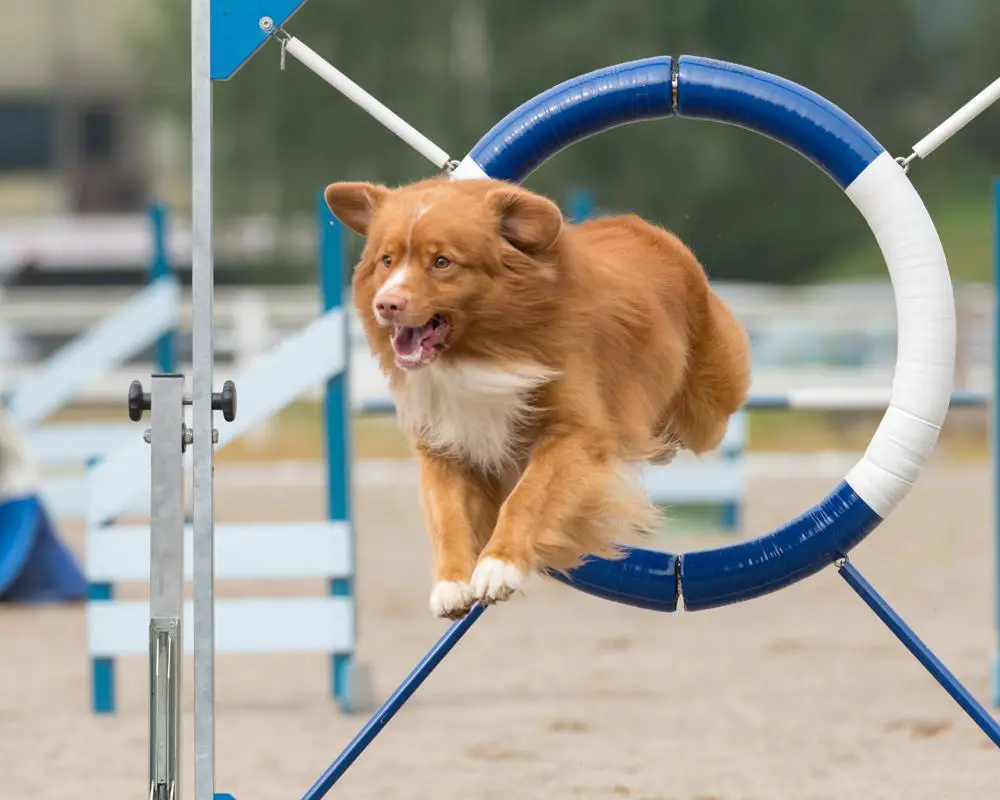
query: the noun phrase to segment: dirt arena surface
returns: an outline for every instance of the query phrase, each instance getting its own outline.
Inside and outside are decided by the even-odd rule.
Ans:
[[[775,595],[720,610],[662,615],[611,604],[535,578],[523,597],[489,610],[328,797],[416,800],[542,800],[620,798],[639,800],[809,800],[985,800],[1000,797],[1000,754],[831,569]],[[143,658],[119,662],[119,715],[102,719],[90,715],[83,608],[0,609],[0,797],[4,800],[134,800],[145,797],[147,770],[146,664]],[[985,467],[936,462],[896,514],[854,552],[854,562],[979,698],[988,702],[993,602],[990,479]],[[309,656],[223,656],[217,666],[217,786],[243,800],[299,798],[366,719],[343,716],[328,698],[326,659]],[[428,613],[429,558],[412,483],[360,486],[354,496],[359,524],[360,657],[373,665],[378,699],[389,693],[446,627]],[[324,495],[316,481],[306,486],[239,487],[225,484],[225,464],[219,464],[217,520],[318,518]],[[746,530],[758,534],[808,507],[832,486],[830,478],[753,481]],[[689,550],[726,540],[718,533],[671,536],[668,545]],[[236,586],[238,593],[273,591],[321,592],[322,586]],[[190,672],[186,673],[185,753],[191,754]],[[191,771],[186,761],[185,797],[191,797]]]

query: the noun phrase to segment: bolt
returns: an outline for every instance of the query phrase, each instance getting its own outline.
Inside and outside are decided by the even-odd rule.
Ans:
[[[274,27],[274,23],[272,18],[268,16],[263,16],[259,21],[259,26],[262,31],[266,33],[270,33]]]
[[[219,433],[217,429],[213,429],[212,432],[212,440],[213,444],[217,444],[219,441]]]
[[[151,429],[146,429],[143,434],[143,441],[148,444],[150,444],[152,439]]]
[[[193,429],[184,426],[182,433],[182,440],[184,445],[189,445],[193,443]]]

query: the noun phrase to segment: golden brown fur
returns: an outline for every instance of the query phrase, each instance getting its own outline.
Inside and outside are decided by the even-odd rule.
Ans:
[[[673,235],[631,214],[568,225],[552,202],[515,185],[488,180],[450,181],[441,177],[396,189],[357,183],[331,184],[325,194],[333,213],[368,240],[353,279],[353,299],[373,351],[390,380],[401,418],[420,459],[422,501],[434,550],[436,584],[430,605],[440,616],[461,616],[475,599],[490,602],[507,598],[531,570],[571,568],[589,553],[614,557],[617,545],[650,526],[655,515],[628,465],[647,460],[667,462],[679,446],[701,454],[718,446],[730,417],[745,401],[750,371],[748,341],[742,326],[710,288],[704,270],[689,249]],[[374,302],[405,301],[405,309],[392,324],[418,328],[438,314],[448,321],[446,350],[427,350],[420,368],[401,369],[386,321],[378,322]]]

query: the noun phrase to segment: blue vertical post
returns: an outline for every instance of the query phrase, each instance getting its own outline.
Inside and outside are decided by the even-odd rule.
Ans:
[[[590,192],[584,189],[575,189],[570,193],[569,200],[569,217],[572,223],[579,223],[584,221],[590,217],[593,212],[593,200]]]
[[[993,475],[994,551],[995,564],[994,575],[994,594],[995,636],[993,666],[993,686],[994,704],[1000,708],[1000,413],[997,408],[1000,397],[1000,175],[993,179],[994,241],[994,299],[993,314],[994,326],[993,349],[993,388],[991,404],[991,431],[992,435],[991,458],[991,466]]]
[[[317,195],[318,260],[323,312],[339,308],[343,310],[342,340],[345,353],[344,370],[327,381],[323,412],[326,453],[328,504],[328,519],[348,523],[351,539],[349,577],[330,579],[329,591],[332,596],[354,597],[355,563],[354,531],[351,527],[350,498],[350,401],[348,380],[350,359],[349,318],[343,301],[344,261],[344,239],[342,226],[329,209],[321,189]],[[350,711],[350,689],[349,682],[353,653],[333,654],[331,665],[331,691],[343,710]],[[357,631],[356,598],[352,621],[355,639]]]
[[[94,713],[101,714],[115,713],[115,660],[110,657],[91,658],[92,709]],[[87,602],[102,601],[111,601],[114,597],[113,585],[109,583],[90,583]]]
[[[167,243],[167,231],[168,215],[165,206],[159,203],[151,203],[148,208],[152,239],[152,256],[148,273],[148,283],[151,284],[160,279],[172,277],[173,272],[169,261]],[[176,331],[171,330],[163,334],[155,343],[154,362],[159,373],[174,373],[176,366]]]
[[[91,660],[92,711],[99,714],[115,713],[115,660],[110,657],[98,657]],[[87,603],[93,602],[110,601],[114,599],[114,585],[106,582],[89,582]],[[99,462],[99,458],[93,456],[84,464],[87,470],[93,469]]]

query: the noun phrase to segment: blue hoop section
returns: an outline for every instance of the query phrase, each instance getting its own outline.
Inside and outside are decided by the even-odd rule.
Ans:
[[[612,561],[601,559],[591,559],[568,574],[552,572],[551,576],[581,591],[605,599],[649,610],[670,612],[676,610],[680,591],[679,557],[671,553],[641,549],[630,549],[626,558],[620,561]]]
[[[562,149],[593,134],[635,121],[665,117],[673,113],[672,82],[672,58],[654,57],[601,69],[564,82],[541,94],[514,110],[496,125],[477,143],[468,156],[490,177],[501,180],[520,181],[543,162]]]
[[[824,98],[788,80],[755,70],[702,57],[682,56],[678,61],[678,83],[677,112],[680,116],[708,119],[744,127],[783,143],[807,158],[823,170],[845,189],[884,149],[870,134],[847,114]]]
[[[851,185],[885,149],[848,114],[818,95],[790,81],[746,67],[700,57],[681,56],[675,73],[670,57],[646,59],[595,71],[558,85],[511,112],[478,142],[456,171],[456,177],[484,176],[520,182],[550,156],[576,141],[623,123],[675,114],[741,126],[781,142],[811,160],[844,189]],[[883,520],[846,480],[816,506],[775,531],[744,543],[679,555],[634,548],[621,560],[593,559],[566,576],[555,576],[588,594],[662,612],[676,610],[681,593],[686,610],[708,609],[773,592],[816,572],[845,555]]]

